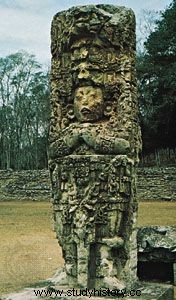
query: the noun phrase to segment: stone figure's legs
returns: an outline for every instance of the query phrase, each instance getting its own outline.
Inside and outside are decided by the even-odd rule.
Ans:
[[[77,260],[78,262],[77,253],[77,247],[76,243],[72,243],[74,242],[70,243],[66,243],[63,248],[63,254],[65,261],[65,268],[68,282],[69,286],[75,286],[77,282]]]
[[[98,269],[99,283],[100,286],[104,286],[105,288],[116,289],[121,289],[125,288],[125,286],[122,279],[121,281],[119,277],[117,280],[117,276],[120,271],[115,263],[116,260],[115,260],[113,252],[119,253],[117,255],[118,257],[120,253],[124,243],[123,239],[117,236],[113,238],[111,238],[103,239],[102,244],[100,248],[100,264]]]
[[[77,282],[80,287],[82,287],[87,288],[88,284],[88,269],[89,251],[89,247],[84,245],[83,241],[80,241],[80,243],[77,250],[78,259],[77,264]]]
[[[89,254],[88,271],[88,288],[93,289],[95,286],[96,276],[97,268],[98,252],[98,244],[96,243],[90,243],[89,250]]]

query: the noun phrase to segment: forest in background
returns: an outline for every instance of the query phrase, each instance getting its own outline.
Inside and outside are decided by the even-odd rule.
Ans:
[[[137,72],[139,107],[139,114],[143,140],[143,146],[142,159],[143,163],[151,162],[152,158],[157,165],[167,162],[176,163],[176,0],[174,0],[168,8],[163,12],[144,11],[137,28],[139,32],[139,37],[137,43],[137,62],[136,64]],[[49,70],[44,70],[42,65],[36,60],[35,56],[22,51],[0,58],[0,165],[0,169],[11,169],[15,170],[30,169],[40,169],[47,168],[48,136],[48,130],[50,109],[49,100]]]
[[[47,152],[48,134],[49,112],[49,71],[43,71],[42,65],[37,62],[35,56],[34,56],[22,51],[11,55],[4,58],[0,58],[0,146],[1,150],[0,155],[0,169],[12,169],[16,170],[27,169],[41,169],[47,167]]]

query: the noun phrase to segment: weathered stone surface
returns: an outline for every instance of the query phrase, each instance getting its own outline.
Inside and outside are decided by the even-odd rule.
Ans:
[[[135,288],[141,291],[141,295],[140,297],[132,298],[134,297],[130,298],[133,299],[138,300],[136,299],[145,300],[173,300],[174,298],[174,291],[173,286],[165,284],[156,283],[140,282]]]
[[[176,261],[176,227],[172,226],[151,226],[149,227],[143,227],[138,229],[137,237],[138,249],[138,276],[144,280],[153,280],[169,282],[176,285],[176,267],[175,269]]]
[[[156,200],[175,201],[176,199],[176,167],[160,167],[162,168],[154,167],[147,167],[143,168],[139,168],[138,171],[138,192],[137,196],[139,200],[150,201]]]
[[[52,61],[51,82],[52,110],[50,132],[50,139],[51,143],[50,154],[52,158],[64,155],[63,148],[65,145],[65,154],[76,153],[87,153],[89,149],[91,154],[102,152],[102,154],[116,154],[116,146],[118,149],[118,144],[124,144],[123,154],[127,153],[129,142],[130,144],[130,151],[129,156],[138,159],[137,153],[140,145],[139,132],[136,110],[137,110],[135,69],[135,22],[134,15],[131,10],[123,7],[118,7],[107,5],[99,5],[95,6],[76,7],[67,11],[56,14],[53,20],[51,33],[52,39],[51,49],[52,51]],[[92,126],[84,124],[80,125],[83,122],[91,123]],[[64,141],[61,139],[62,135],[67,137]],[[58,144],[62,148],[60,154]],[[96,145],[92,138],[97,139]],[[77,147],[78,140],[80,145]]]
[[[135,20],[133,12],[127,8],[108,5],[89,6],[77,7],[59,13],[53,18],[51,33],[52,42],[51,99],[50,148],[50,168],[52,185],[55,228],[59,242],[63,250],[63,256],[65,260],[65,269],[58,277],[58,284],[62,283],[74,287],[117,288],[121,289],[132,286],[136,279],[137,255],[135,222],[136,218],[137,204],[135,196],[136,190],[136,166],[141,143],[138,122],[138,113],[136,91],[135,62]]]
[[[13,200],[26,201],[32,200],[33,201],[41,201],[46,200],[50,197],[51,191],[50,183],[49,178],[49,174],[48,170],[30,170],[22,171],[4,170],[0,170],[0,201],[9,201]]]
[[[1,300],[26,300],[43,299],[47,300],[51,299],[60,300],[81,300],[85,299],[86,300],[90,299],[95,300],[118,299],[138,300],[173,300],[174,298],[173,287],[169,285],[160,284],[156,283],[148,283],[142,282],[132,290],[127,292],[129,296],[127,296],[123,293],[119,296],[108,296],[108,292],[105,297],[103,296],[94,296],[94,291],[92,290],[89,292],[86,290],[83,291],[83,295],[79,297],[80,290],[77,290],[77,297],[75,291],[75,296],[71,296],[71,291],[69,287],[66,288],[62,286],[58,287],[59,292],[63,291],[62,296],[56,296],[55,290],[57,294],[57,289],[48,289],[46,286],[36,288],[34,289],[41,292],[43,296],[36,296],[33,288],[29,288],[22,291],[18,293],[14,293],[9,295],[5,295],[1,297]],[[48,290],[52,291],[51,292],[50,296],[46,296],[48,291]],[[112,291],[112,294],[115,294],[115,291]],[[142,294],[139,297],[139,291]],[[69,290],[69,297],[67,294]],[[92,293],[91,295],[90,297],[90,293]],[[136,294],[137,292],[137,296],[135,296]],[[99,292],[100,294],[100,289]]]
[[[173,265],[173,270],[174,280],[173,284],[174,282],[174,286],[176,286],[176,260]]]
[[[50,185],[50,181],[49,174],[48,170],[28,170],[24,171],[0,170],[0,201],[15,200],[31,200],[40,201],[45,200],[49,201],[50,193],[51,190]],[[176,167],[161,167],[163,168],[153,167],[151,168],[147,167],[143,168],[141,167],[137,169],[137,197],[139,201],[176,201]]]
[[[169,262],[173,263],[176,262],[176,227],[166,226],[151,226],[149,227],[142,227],[138,229],[137,237],[138,247],[138,259],[141,261],[156,261]]]

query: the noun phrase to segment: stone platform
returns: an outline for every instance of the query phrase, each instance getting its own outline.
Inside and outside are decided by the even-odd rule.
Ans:
[[[97,291],[85,289],[79,290],[81,289],[73,289],[61,286],[56,287],[49,287],[49,288],[45,286],[41,287],[30,288],[26,289],[21,292],[7,295],[1,296],[0,300],[26,300],[43,299],[47,300],[52,299],[59,300],[75,300],[73,299],[82,300],[86,300],[90,299],[94,300],[117,299],[117,298],[121,299],[136,300],[174,300],[174,295],[173,286],[165,284],[144,282],[140,282],[135,288],[127,293],[129,295],[124,295],[123,293],[119,294],[114,290],[107,292],[109,291],[105,289],[101,289]],[[102,295],[100,298],[100,294]]]

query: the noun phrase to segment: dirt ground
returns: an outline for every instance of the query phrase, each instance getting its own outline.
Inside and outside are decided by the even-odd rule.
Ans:
[[[58,267],[63,265],[61,250],[58,246],[57,240],[55,238],[55,234],[52,229],[52,217],[51,206],[49,203],[21,202],[4,202],[0,204],[0,294],[18,290],[26,286],[32,285],[41,280],[47,279],[53,275]]]
[[[176,226],[176,202],[139,202],[138,219],[137,224],[139,227],[144,226],[156,225],[165,226]]]
[[[44,280],[52,276],[56,272],[57,268],[63,265],[63,261],[60,248],[59,247],[52,228],[52,208],[50,203],[42,202],[1,202],[0,205],[0,294],[13,292],[34,284],[41,280]],[[139,206],[138,226],[157,225],[176,225],[175,217],[176,213],[176,202],[141,202]]]

